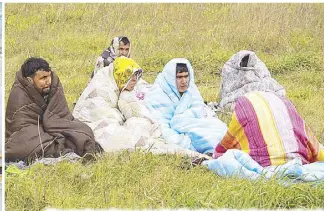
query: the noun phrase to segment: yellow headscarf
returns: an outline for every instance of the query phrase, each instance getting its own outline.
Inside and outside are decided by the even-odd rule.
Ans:
[[[113,63],[114,68],[113,75],[119,89],[121,90],[131,77],[134,72],[141,69],[140,67],[133,59],[122,56],[115,59]]]

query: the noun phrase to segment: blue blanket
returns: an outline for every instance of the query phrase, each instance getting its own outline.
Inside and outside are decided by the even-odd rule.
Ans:
[[[227,125],[217,118],[206,118],[204,110],[205,105],[198,89],[194,82],[194,72],[191,65],[188,60],[180,58],[182,59],[173,59],[166,64],[162,72],[157,77],[151,90],[146,94],[145,99],[146,104],[151,113],[153,119],[157,121],[161,126],[162,135],[164,139],[170,143],[177,144],[185,148],[203,153],[211,153],[217,144],[219,143],[226,133],[227,129]],[[189,71],[189,87],[181,96],[177,88],[176,81],[176,67],[177,63],[181,63],[186,64]]]
[[[289,177],[296,180],[307,181],[323,181],[324,177],[324,162],[316,162],[309,164],[303,165],[300,158],[296,158],[282,165],[276,166],[262,167],[247,154],[243,151],[235,149],[230,149],[220,157],[216,159],[204,161],[202,164],[206,166],[215,173],[220,176],[227,177],[236,176],[242,178],[252,179],[255,180],[262,177],[268,179],[269,179],[275,176],[277,178]]]

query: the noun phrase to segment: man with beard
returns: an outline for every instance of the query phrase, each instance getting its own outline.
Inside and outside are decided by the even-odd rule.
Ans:
[[[57,75],[51,69],[47,61],[41,58],[29,58],[24,63],[16,74],[16,78],[9,95],[6,111],[6,134],[5,155],[7,161],[27,160],[28,161],[36,158],[51,157],[58,157],[69,152],[74,152],[80,156],[84,156],[87,153],[95,152],[95,142],[92,130],[85,124],[74,118],[70,112],[64,95],[63,88]]]

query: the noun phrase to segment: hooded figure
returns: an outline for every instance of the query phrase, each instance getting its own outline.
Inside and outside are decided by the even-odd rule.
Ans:
[[[130,40],[126,37],[124,36],[120,36],[112,39],[110,46],[106,49],[103,52],[99,58],[97,59],[94,71],[92,73],[91,78],[102,68],[110,65],[117,57],[124,56],[130,58],[130,54],[131,46]]]
[[[123,107],[125,110],[121,109],[123,112],[120,111],[120,97],[121,93],[128,92],[132,93],[137,90],[141,93],[149,85],[139,82],[142,70],[136,62],[130,58],[124,57],[120,57],[108,66],[101,69],[94,77],[87,86],[78,100],[72,114],[78,119],[90,126],[94,132],[95,138],[98,141],[105,151],[115,151],[123,149],[132,149],[142,136],[149,136],[148,133],[144,134],[146,129],[143,128],[151,127],[151,123],[147,120],[143,121],[137,121],[139,125],[131,124],[126,125],[126,119],[133,117],[125,115],[125,113],[130,113],[130,106]],[[139,110],[139,116],[133,116],[136,117],[142,117],[141,110]],[[136,76],[136,81],[132,80],[132,76]]]
[[[133,76],[135,76],[135,78],[134,82],[137,83],[140,78],[141,78],[143,71],[137,63],[133,60],[129,58],[125,57],[121,57],[114,61],[114,71],[113,75],[118,87],[120,91],[123,91],[130,83]],[[132,86],[129,91],[133,90],[134,86]]]
[[[256,91],[272,92],[279,96],[285,96],[285,90],[276,80],[271,77],[271,75],[266,66],[257,56],[253,51],[242,50],[232,56],[225,64],[222,69],[222,77],[220,91],[220,96],[221,100],[219,104],[221,108],[233,111],[234,109],[235,103],[239,97],[249,92]]]
[[[118,87],[121,91],[119,96],[118,105],[120,111],[127,120],[133,117],[142,117],[140,118],[146,117],[150,118],[149,112],[145,105],[144,101],[143,103],[145,93],[139,89],[144,86],[136,86],[137,82],[142,78],[143,71],[133,60],[125,57],[120,57],[114,61],[115,66],[114,77]]]
[[[162,73],[158,75],[151,90],[145,95],[145,102],[152,116],[160,125],[163,138],[169,143],[176,144],[188,149],[202,153],[212,153],[215,146],[223,137],[227,130],[227,126],[217,118],[206,118],[205,109],[205,105],[198,89],[194,82],[194,72],[190,63],[187,59],[181,58],[176,58],[168,62],[163,69]],[[185,66],[188,73],[187,77],[188,79],[187,84],[188,84],[187,88],[178,85],[177,80],[177,65]]]

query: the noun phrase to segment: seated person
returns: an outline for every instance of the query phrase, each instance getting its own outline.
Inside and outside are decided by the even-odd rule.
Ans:
[[[93,71],[91,76],[90,79],[94,78],[93,77],[97,72],[99,70],[104,67],[109,66],[117,57],[124,56],[130,58],[130,42],[128,38],[123,36],[119,36],[121,37],[116,37],[112,39],[110,46],[106,49],[103,52],[99,58],[97,59],[94,71]]]
[[[266,92],[254,91],[246,94],[238,98],[227,133],[219,144],[216,146],[213,157],[216,158],[222,155],[229,149],[238,149],[248,153],[251,157],[263,167],[267,166],[283,164],[297,157],[301,158],[303,164],[311,163],[317,161],[323,161],[324,155],[323,146],[317,140],[310,129],[302,118],[297,112],[293,104],[287,99],[272,92]]]
[[[94,69],[88,82],[89,83],[94,76],[98,71],[104,67],[108,67],[111,63],[112,64],[115,59],[122,56],[129,58],[130,58],[130,51],[131,45],[130,41],[127,37],[123,36],[119,36],[121,37],[116,37],[111,41],[111,45],[105,50],[103,52],[96,62],[95,69]],[[142,79],[141,79],[137,82],[140,84],[148,84],[147,82]]]
[[[286,93],[284,88],[274,79],[266,66],[258,57],[254,52],[245,50],[241,50],[232,56],[224,65],[221,72],[220,96],[220,100],[219,107],[226,111],[231,110],[229,111],[233,112],[234,108],[237,98],[249,92],[258,91],[273,92],[279,96],[285,96]]]
[[[73,114],[76,118],[84,122],[91,127],[94,133],[96,141],[103,147],[105,151],[116,151],[122,149],[134,148],[135,144],[144,136],[143,128],[131,123],[135,123],[135,118],[138,118],[136,122],[141,122],[150,127],[152,124],[149,120],[144,118],[141,107],[141,102],[136,96],[148,89],[148,83],[139,83],[142,71],[138,64],[130,58],[124,57],[118,57],[114,62],[98,71],[87,86],[78,100],[74,109]]]
[[[149,111],[146,106],[144,101],[144,97],[145,93],[148,88],[147,86],[136,86],[137,82],[142,78],[143,70],[139,67],[134,69],[133,71],[125,67],[123,64],[128,64],[124,59],[118,59],[119,63],[120,64],[116,64],[116,70],[114,74],[114,77],[117,82],[118,86],[121,91],[119,97],[118,103],[118,107],[121,112],[127,121],[123,124],[127,127],[137,127],[141,130],[144,141],[151,137],[155,131],[159,135],[161,134],[157,131],[158,125],[153,122]]]
[[[50,157],[58,157],[67,152],[74,152],[80,156],[90,153],[95,152],[95,142],[92,130],[85,124],[75,119],[70,112],[65,98],[63,88],[57,75],[51,69],[47,61],[41,58],[29,58],[24,63],[16,74],[16,78],[9,95],[5,118],[6,128],[5,139],[6,137],[5,150],[5,157],[7,161],[25,160],[26,161],[37,158]]]
[[[138,89],[140,88],[136,86],[137,82],[141,79],[143,73],[143,69],[134,69],[134,73],[130,69],[118,68],[121,70],[114,73],[114,77],[118,84],[119,88],[121,91],[119,96],[118,105],[120,112],[125,116],[126,120],[134,117],[144,117],[149,116],[149,112],[144,103],[144,97],[145,93]]]
[[[156,120],[160,125],[163,138],[169,143],[180,145],[184,148],[203,153],[213,153],[215,147],[224,136],[227,130],[227,125],[217,118],[206,118],[205,105],[198,89],[194,82],[194,72],[190,63],[187,59],[181,58],[176,59],[173,59],[166,64],[162,71],[157,77],[152,87],[145,96],[145,102],[154,120]]]

